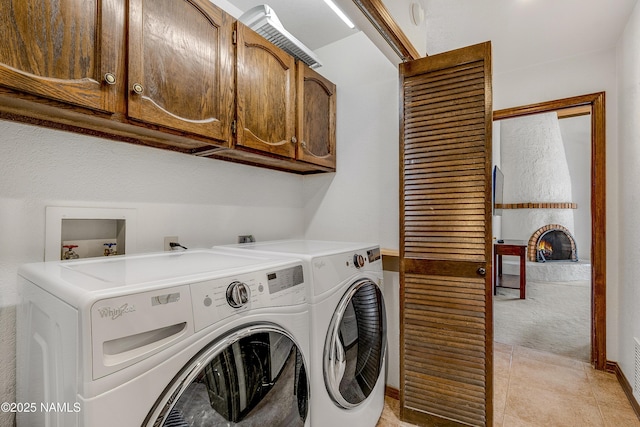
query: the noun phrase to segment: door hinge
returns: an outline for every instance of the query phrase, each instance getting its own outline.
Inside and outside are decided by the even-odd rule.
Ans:
[[[233,30],[232,37],[232,44],[237,44],[237,30]]]
[[[237,131],[237,121],[235,120],[233,120],[231,126],[231,130],[233,135],[235,135]]]

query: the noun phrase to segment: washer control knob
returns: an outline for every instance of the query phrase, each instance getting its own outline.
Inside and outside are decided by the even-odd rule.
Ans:
[[[353,260],[355,267],[359,269],[365,265],[365,260],[363,256],[359,254],[355,254],[353,258]]]
[[[234,308],[239,308],[245,305],[249,300],[249,293],[250,295],[249,287],[244,283],[238,281],[234,281],[229,285],[227,289],[226,294],[227,301],[230,306]]]

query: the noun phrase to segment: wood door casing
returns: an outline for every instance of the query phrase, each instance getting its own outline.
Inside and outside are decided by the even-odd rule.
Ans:
[[[400,66],[401,97],[400,192],[400,230],[401,342],[400,403],[402,419],[419,424],[491,426],[492,422],[492,401],[493,343],[491,269],[492,260],[491,161],[492,100],[491,93],[491,46],[489,42],[405,63]]]
[[[232,18],[227,14],[208,1],[188,0],[131,0],[129,8],[129,64],[128,116],[134,119],[211,138],[229,147],[234,104]],[[139,94],[133,91],[135,84],[141,84],[143,92]]]
[[[297,76],[298,82],[298,102],[297,133],[298,145],[297,158],[306,162],[328,167],[335,168],[336,164],[336,85],[313,70],[302,62],[298,62],[298,72]]]
[[[237,130],[236,145],[289,158],[295,158],[296,71],[294,58],[244,25],[237,22]]]
[[[607,366],[606,351],[606,132],[605,125],[606,119],[605,96],[604,92],[595,93],[494,111],[493,116],[494,120],[500,120],[549,112],[555,112],[566,117],[576,114],[581,115],[586,111],[591,114],[591,253],[592,276],[591,281],[591,363],[597,370],[605,370]]]
[[[4,41],[0,45],[0,85],[28,93],[83,107],[110,112],[123,111],[122,92],[125,83],[124,66],[124,1],[117,0],[0,0],[0,39]],[[111,85],[104,83],[105,73],[111,73],[115,78],[115,84]]]
[[[391,13],[387,8],[383,0],[352,0],[357,7],[365,16],[375,29],[382,37],[398,56],[400,60],[405,61],[418,59],[422,56],[413,45],[405,33],[394,19]]]

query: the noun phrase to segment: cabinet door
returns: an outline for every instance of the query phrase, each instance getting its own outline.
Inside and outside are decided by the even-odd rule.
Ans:
[[[336,86],[328,80],[304,64],[298,61],[298,117],[297,121],[298,143],[297,159],[323,166],[335,168],[336,162]]]
[[[28,93],[84,107],[111,112],[119,110],[118,100],[122,100],[122,90],[125,78],[123,69],[124,47],[124,0],[0,0],[0,73],[0,85]],[[109,85],[104,79],[108,73]]]
[[[295,59],[242,24],[237,23],[237,81],[238,87],[237,100],[238,104],[237,117],[237,138],[236,145],[291,158],[295,157]]]
[[[229,141],[234,92],[232,54],[233,50],[231,17],[208,1],[188,0],[130,0],[129,49],[128,114],[130,118],[211,138],[221,141]]]

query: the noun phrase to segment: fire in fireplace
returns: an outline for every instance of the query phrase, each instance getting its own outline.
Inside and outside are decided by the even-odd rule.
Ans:
[[[539,242],[537,250],[538,252],[538,256],[543,260],[552,259],[554,252],[554,245],[548,240],[543,240]]]
[[[544,262],[551,261],[571,261],[578,262],[577,249],[575,240],[569,231],[561,225],[554,224],[542,227],[533,234],[529,242],[528,257],[530,261]]]

